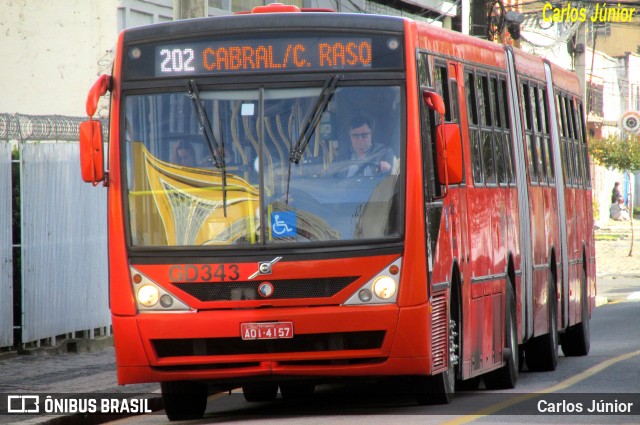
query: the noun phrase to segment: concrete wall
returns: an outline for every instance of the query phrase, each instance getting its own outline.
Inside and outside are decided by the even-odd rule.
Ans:
[[[75,0],[36,1],[30,0],[0,0],[0,50],[4,58],[0,75],[2,82],[2,95],[0,99],[0,113],[83,115],[86,95],[98,74],[109,71],[110,59],[108,51],[114,47],[118,33],[117,16],[119,2],[112,0],[91,1]]]

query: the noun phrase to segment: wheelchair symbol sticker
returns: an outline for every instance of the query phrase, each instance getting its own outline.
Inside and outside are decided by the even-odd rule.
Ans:
[[[296,216],[295,212],[283,212],[272,212],[270,221],[271,225],[272,237],[277,238],[290,237],[294,237],[297,233],[296,220]]]

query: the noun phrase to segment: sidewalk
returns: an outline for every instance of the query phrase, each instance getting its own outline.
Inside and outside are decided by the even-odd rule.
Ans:
[[[87,396],[104,394],[123,395],[144,395],[151,399],[149,404],[156,410],[161,407],[158,383],[118,386],[115,370],[115,354],[110,336],[106,340],[96,340],[94,344],[84,344],[92,352],[48,354],[44,349],[30,355],[0,354],[0,394],[3,398],[0,402],[0,407],[5,411],[8,395],[26,395],[30,394]],[[12,423],[28,425],[51,423],[58,425],[79,424],[87,423],[87,418],[76,415],[0,415],[0,424]],[[100,415],[91,416],[91,424],[102,423]],[[104,415],[103,420],[114,420],[114,415]]]
[[[595,230],[596,246],[596,272],[598,277],[607,276],[630,277],[640,278],[640,220],[634,220],[634,225],[633,256],[629,258],[629,253],[631,246],[631,227],[629,222],[621,222],[610,220],[607,224]]]
[[[640,219],[634,221],[633,255],[629,256],[632,247],[631,242],[631,226],[629,222],[621,222],[612,220],[595,230],[596,248],[597,306],[626,299],[636,293],[640,293]]]
[[[42,350],[31,355],[0,354],[0,395],[6,398],[10,394],[27,394],[31,393],[48,394],[127,394],[136,395],[145,394],[151,398],[153,409],[158,410],[161,406],[158,384],[146,384],[117,386],[115,367],[115,354],[110,339],[84,345],[86,352],[48,354]],[[640,290],[640,221],[636,222],[634,246],[634,256],[629,258],[630,238],[631,231],[628,223],[613,222],[596,230],[596,262],[598,282],[598,301],[599,305],[625,298],[630,294]],[[34,416],[0,415],[0,424],[11,423],[30,425],[47,423],[61,425],[86,423],[87,419],[78,415]],[[91,416],[91,423],[102,423],[115,418],[107,416]],[[0,400],[0,406],[6,406],[6,400]]]

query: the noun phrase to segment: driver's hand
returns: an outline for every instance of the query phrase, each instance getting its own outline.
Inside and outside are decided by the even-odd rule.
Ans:
[[[380,173],[385,174],[387,174],[391,172],[392,165],[387,162],[383,160],[382,159],[379,163],[379,169]]]

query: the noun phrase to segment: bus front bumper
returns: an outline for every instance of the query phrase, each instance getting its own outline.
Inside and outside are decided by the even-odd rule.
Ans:
[[[325,377],[423,375],[430,372],[429,351],[430,341],[428,305],[399,309],[396,305],[346,307],[345,306],[280,308],[244,310],[204,311],[180,314],[142,314],[135,316],[112,316],[119,384],[125,384],[179,380],[198,380],[237,383],[281,377]],[[291,338],[244,340],[241,336],[242,323],[275,323],[290,322],[294,332]]]

